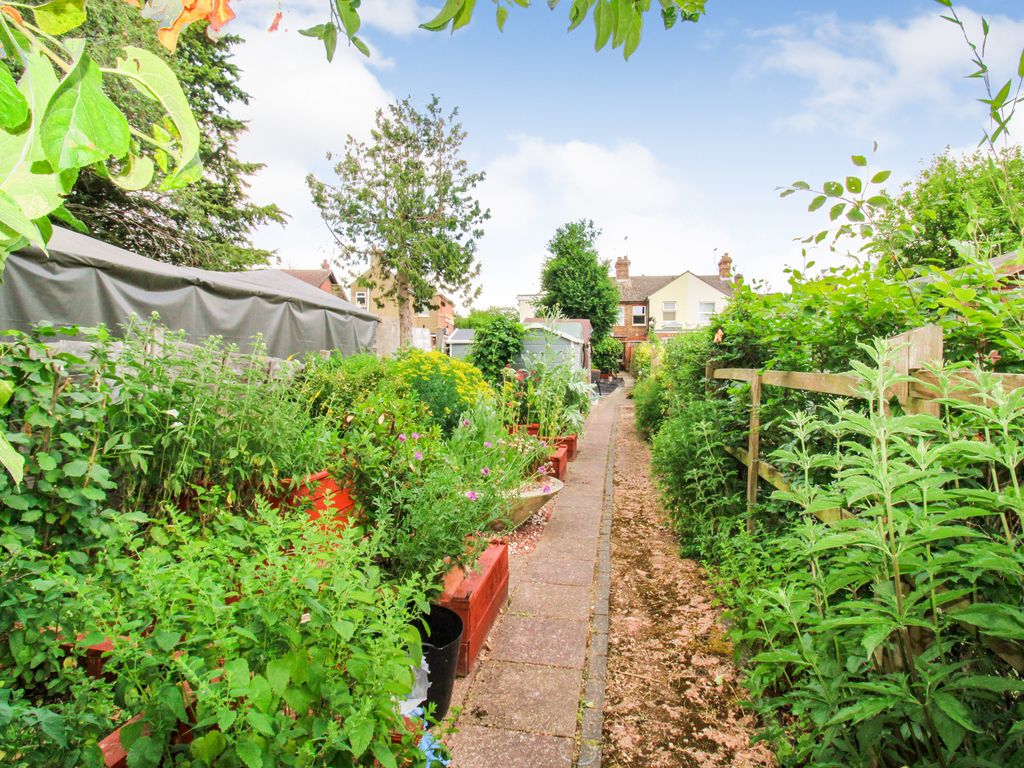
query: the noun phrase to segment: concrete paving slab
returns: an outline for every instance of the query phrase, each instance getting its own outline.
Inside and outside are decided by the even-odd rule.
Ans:
[[[510,602],[509,613],[514,614],[582,620],[589,620],[591,611],[591,586],[551,584],[535,582],[523,582],[516,589]]]
[[[578,706],[582,680],[582,670],[514,663],[492,660],[480,670],[474,682],[472,698],[467,704],[460,719],[461,724],[487,726],[558,736],[575,737]]]
[[[508,615],[503,623],[502,630],[492,641],[491,659],[570,668],[582,669],[585,663],[587,639],[591,627],[586,620],[573,620],[512,615]]]
[[[479,726],[466,726],[448,740],[455,756],[450,768],[493,768],[500,765],[515,766],[519,768],[568,768],[572,765],[573,753],[573,740],[569,738],[522,732]]]
[[[594,564],[585,560],[532,558],[523,575],[523,581],[528,581],[581,586],[589,586],[594,580]]]
[[[577,538],[569,534],[543,538],[537,546],[534,555],[543,559],[553,555],[561,558],[587,560],[593,562],[596,556],[598,539],[593,537],[583,538]]]

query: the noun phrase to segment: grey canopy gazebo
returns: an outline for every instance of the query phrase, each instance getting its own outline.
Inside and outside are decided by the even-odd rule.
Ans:
[[[0,286],[0,330],[27,330],[40,321],[60,325],[95,326],[103,323],[115,333],[133,314],[145,319],[155,311],[168,328],[186,331],[191,342],[216,334],[247,352],[256,333],[263,335],[269,356],[285,358],[310,352],[339,350],[344,355],[373,349],[378,317],[280,270],[271,269],[236,272],[220,272],[172,265],[147,258],[75,232],[55,227],[47,254],[33,247],[9,255]]]

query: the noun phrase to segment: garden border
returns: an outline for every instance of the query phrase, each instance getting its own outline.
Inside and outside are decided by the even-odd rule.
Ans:
[[[586,677],[580,705],[582,714],[577,734],[578,749],[574,765],[578,768],[596,768],[601,765],[604,700],[607,677],[611,564],[611,534],[614,505],[614,486],[615,452],[619,414],[622,404],[616,404],[613,413],[606,459],[605,477],[594,587],[594,601],[591,616],[590,636],[587,651]]]

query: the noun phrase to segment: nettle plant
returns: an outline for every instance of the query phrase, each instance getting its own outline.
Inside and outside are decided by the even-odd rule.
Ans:
[[[1024,389],[1009,390],[983,370],[969,367],[973,381],[959,377],[964,365],[936,371],[942,416],[899,413],[889,402],[891,387],[907,379],[892,373],[883,341],[865,350],[874,364],[855,364],[869,408],[864,412],[841,400],[822,410],[792,415],[792,447],[776,452],[771,460],[792,474],[793,490],[775,496],[808,514],[777,542],[789,555],[789,565],[747,599],[745,628],[738,634],[757,649],[747,685],[764,713],[796,721],[779,754],[787,764],[956,766],[1017,764],[1024,761],[1024,729],[1019,718],[1024,684],[1020,676],[1024,629],[1024,558],[1020,552],[1024,504],[1019,471],[1024,461]],[[812,513],[840,508],[845,519],[827,526],[811,519]]]

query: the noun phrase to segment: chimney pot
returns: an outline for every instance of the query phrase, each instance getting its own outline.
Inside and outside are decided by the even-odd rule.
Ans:
[[[719,275],[722,279],[727,280],[731,279],[732,275],[732,265],[733,261],[728,253],[724,253],[718,263]]]
[[[625,280],[629,279],[629,272],[630,260],[626,256],[617,258],[615,265],[615,269],[616,279],[621,280]]]

